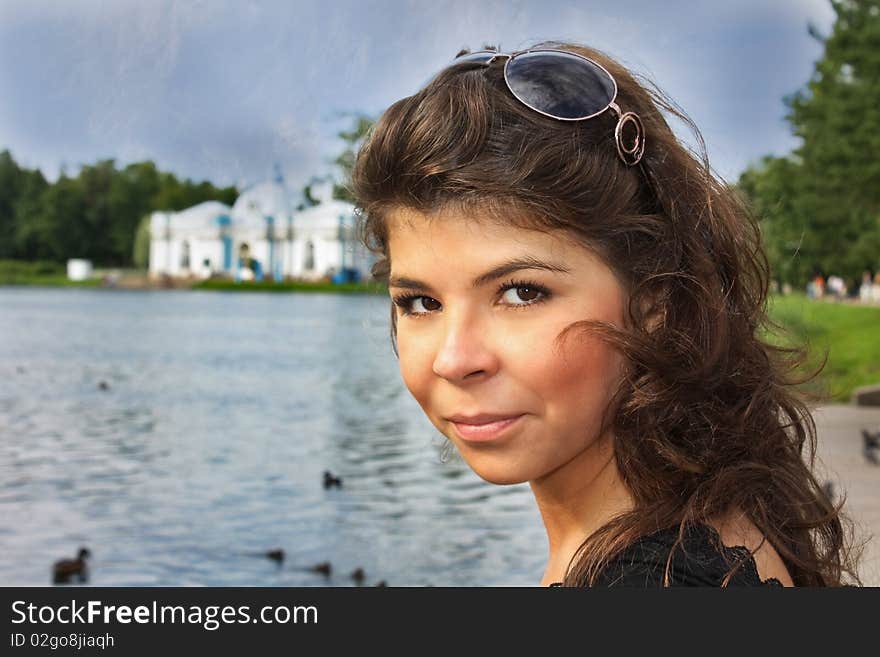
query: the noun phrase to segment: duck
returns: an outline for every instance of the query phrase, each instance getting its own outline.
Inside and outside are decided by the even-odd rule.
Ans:
[[[281,564],[284,560],[286,556],[284,549],[279,548],[258,552],[247,552],[241,553],[245,556],[267,558]]]
[[[104,391],[109,390],[109,385],[105,380],[104,382],[103,380],[99,382],[98,387],[100,390]]]
[[[62,559],[55,562],[53,566],[53,583],[58,584],[69,582],[72,577],[76,576],[80,582],[86,582],[88,574],[86,560],[91,556],[89,550],[82,546],[79,551],[76,559]]]
[[[285,557],[285,553],[283,549],[277,548],[278,549],[273,549],[266,552],[265,555],[268,558],[275,561],[279,564],[284,561]]]
[[[310,568],[310,571],[322,574],[328,577],[332,572],[332,566],[330,562],[322,562],[315,565]]]
[[[332,474],[329,470],[325,470],[323,474],[323,485],[326,490],[332,487],[341,488],[342,486],[342,479]]]

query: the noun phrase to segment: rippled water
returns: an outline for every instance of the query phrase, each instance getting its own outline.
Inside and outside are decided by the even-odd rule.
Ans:
[[[528,486],[493,486],[476,477],[458,457],[444,464],[440,459],[441,437],[403,386],[389,340],[386,296],[16,288],[0,289],[0,585],[49,585],[51,563],[85,545],[92,551],[90,585],[343,586],[352,584],[349,572],[362,566],[369,584],[384,579],[390,586],[457,585],[537,585],[546,558],[546,539]],[[288,555],[282,566],[251,553],[282,547]],[[325,490],[321,479],[326,468],[343,477],[343,488]],[[309,565],[331,561],[335,571],[329,579],[308,571]]]

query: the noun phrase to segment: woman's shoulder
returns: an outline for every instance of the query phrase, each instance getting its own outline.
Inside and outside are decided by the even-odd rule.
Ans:
[[[779,580],[783,586],[794,586],[794,583],[783,560],[773,545],[762,533],[753,522],[740,512],[732,512],[712,523],[717,530],[724,545],[744,546],[752,553],[757,571],[763,579],[773,578]]]
[[[759,555],[761,549],[752,554],[756,547],[751,537],[744,534],[741,527],[721,526],[721,532],[709,524],[698,523],[688,525],[679,543],[679,526],[668,528],[640,538],[613,557],[599,575],[594,586],[662,587],[667,586],[784,586],[782,579],[789,579],[786,572],[778,572],[779,576],[761,577],[755,557]],[[740,537],[742,544],[731,545],[725,537]]]

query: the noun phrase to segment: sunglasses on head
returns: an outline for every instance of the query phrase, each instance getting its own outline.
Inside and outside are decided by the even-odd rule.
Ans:
[[[459,56],[454,60],[454,64],[469,62],[490,65],[497,60],[504,58],[504,77],[507,87],[516,99],[537,113],[562,121],[579,121],[593,118],[609,110],[619,118],[615,128],[615,142],[618,154],[624,163],[631,166],[637,164],[643,156],[645,145],[645,131],[640,117],[633,112],[623,113],[616,103],[617,85],[610,73],[598,63],[581,55],[557,49],[535,49],[510,54],[487,51],[480,51]],[[633,134],[631,139],[624,137],[624,129],[628,127]]]

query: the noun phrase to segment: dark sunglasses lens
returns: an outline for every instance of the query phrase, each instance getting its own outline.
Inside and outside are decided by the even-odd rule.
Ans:
[[[606,109],[613,100],[616,93],[615,83],[608,73],[591,61],[568,53],[543,51],[521,54],[509,61],[506,70],[507,80],[512,92],[524,103],[536,110],[562,119],[580,119],[592,116]]]

